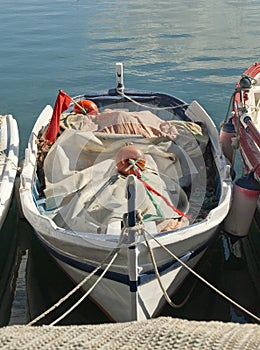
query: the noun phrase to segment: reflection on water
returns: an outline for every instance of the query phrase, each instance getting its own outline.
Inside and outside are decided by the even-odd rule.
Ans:
[[[9,321],[9,325],[25,324],[27,323],[26,312],[27,308],[26,301],[26,292],[25,277],[25,273],[27,261],[27,249],[26,251],[22,251],[19,246],[18,250],[19,256],[19,258],[17,266],[17,272],[15,276],[16,277],[18,278],[15,279],[16,285],[14,297],[12,305],[10,318]]]
[[[2,0],[0,28],[1,36],[1,58],[0,70],[2,84],[5,88],[1,90],[1,113],[11,113],[17,116],[21,134],[21,150],[22,154],[30,131],[37,116],[43,106],[54,101],[57,91],[61,88],[69,94],[74,95],[90,90],[96,90],[113,87],[115,79],[113,74],[115,62],[124,62],[126,75],[126,87],[167,92],[171,94],[178,92],[178,97],[189,102],[193,99],[197,99],[219,123],[225,114],[229,98],[239,75],[250,65],[260,58],[260,50],[257,38],[260,34],[259,11],[259,2],[255,0],[243,2],[221,0],[217,2],[212,0],[178,0],[174,1],[132,0],[87,1],[75,0],[46,1]]]
[[[28,223],[21,220],[17,226],[16,212],[12,208],[4,228],[1,233],[4,243],[1,247],[1,293],[0,316],[1,326],[8,324],[24,324],[29,322],[45,311],[66,295],[69,291],[73,289],[74,285],[39,243]],[[260,298],[257,283],[259,272],[255,274],[255,280],[251,275],[245,258],[239,244],[235,246],[234,252],[230,254],[226,237],[220,232],[215,241],[195,268],[203,277],[229,296],[255,314],[260,314]],[[161,314],[195,320],[211,320],[230,321],[242,323],[255,321],[230,304],[194,277],[190,275],[173,299],[174,303],[181,304],[188,294],[192,291],[187,303],[179,309],[174,309],[167,305],[163,309]],[[90,299],[85,299],[75,310],[60,322],[60,324],[84,324],[109,322],[109,320]],[[82,292],[78,291],[55,310],[37,323],[40,324],[48,324],[56,319],[61,315],[71,306],[81,298]],[[259,234],[254,227],[255,232],[251,232],[250,235]],[[19,227],[19,232],[16,232],[15,227]]]
[[[17,217],[15,212],[13,202],[12,204],[4,224],[0,232],[0,242],[1,240],[0,249],[0,326],[4,326],[8,323],[10,316],[12,302],[15,290],[17,274],[18,268],[20,263],[21,255],[19,251],[19,237],[17,227]]]

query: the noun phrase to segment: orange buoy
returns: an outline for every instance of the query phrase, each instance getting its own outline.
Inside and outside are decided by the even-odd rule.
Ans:
[[[73,111],[73,112],[82,114],[84,113],[82,109],[78,106],[81,106],[86,112],[86,114],[88,114],[96,116],[98,113],[98,108],[96,104],[92,101],[88,100],[82,100],[77,103],[79,105],[75,105]]]
[[[132,145],[128,145],[121,148],[118,152],[116,156],[116,165],[118,169],[118,171],[125,175],[136,174],[135,170],[134,165],[138,167],[138,168],[142,170],[145,168],[145,164],[146,162],[144,152],[138,148]],[[134,160],[134,164],[130,161],[130,160]]]

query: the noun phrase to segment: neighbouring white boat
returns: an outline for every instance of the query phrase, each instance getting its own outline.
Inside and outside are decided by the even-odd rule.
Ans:
[[[174,304],[170,299],[189,273],[184,264],[194,267],[216,235],[219,225],[227,215],[230,205],[232,182],[229,175],[229,168],[223,155],[216,127],[204,109],[195,100],[189,105],[175,97],[165,94],[123,88],[123,64],[116,64],[116,88],[106,91],[88,93],[72,98],[60,91],[54,107],[46,106],[40,115],[32,131],[26,151],[24,164],[21,176],[20,195],[23,212],[42,244],[76,284],[80,284],[85,293],[115,322],[147,319],[159,315],[161,307],[167,302]]]
[[[9,113],[8,115],[0,115],[0,180],[0,228],[1,228],[5,219],[11,202],[15,179],[16,177],[18,163],[19,149],[19,136],[17,124],[16,120]]]

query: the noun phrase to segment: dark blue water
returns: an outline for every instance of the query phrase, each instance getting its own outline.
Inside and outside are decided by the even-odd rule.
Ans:
[[[156,2],[152,0],[109,0],[105,1],[69,0],[42,1],[36,0],[2,0],[0,15],[0,75],[1,79],[0,92],[0,113],[12,113],[17,120],[20,132],[20,159],[22,160],[29,133],[39,113],[45,105],[54,103],[58,90],[62,89],[70,95],[76,95],[87,91],[115,87],[115,62],[123,62],[125,69],[125,86],[170,93],[188,102],[197,99],[210,114],[218,126],[223,119],[227,109],[229,99],[239,75],[251,64],[260,60],[260,48],[258,40],[260,32],[259,14],[260,4],[258,0],[239,1],[187,0],[165,0]],[[26,307],[26,297],[23,271],[27,260],[28,248],[35,255],[29,257],[35,270],[31,272],[31,284],[35,275],[39,279],[36,294],[41,300],[36,302],[35,295],[30,294],[30,298],[42,311],[45,307],[42,292],[47,296],[47,303],[51,303],[71,287],[70,282],[58,271],[50,258],[46,255],[32,238],[30,226],[17,218],[17,208],[14,202],[6,223],[1,232],[1,278],[0,282],[1,300],[0,309],[2,324],[8,323],[11,314],[11,323],[24,323],[30,314]],[[232,319],[230,308],[217,298],[212,300],[202,287],[194,290],[196,303],[184,310],[174,311],[174,315],[196,319]],[[201,266],[215,283],[222,280],[225,289],[229,289],[232,283],[223,282],[223,273],[226,269],[224,258],[220,253],[224,245],[221,236]],[[84,305],[80,315],[78,313],[71,322],[91,322],[89,311],[93,305]],[[229,269],[230,276],[242,276],[237,271],[242,270],[244,276],[247,267],[234,264]],[[244,289],[252,291],[251,280],[244,279]],[[16,279],[18,283],[15,301],[13,299]],[[17,280],[17,268],[21,260],[22,266]],[[48,274],[49,280],[45,278],[45,270],[54,272]],[[102,320],[98,311],[94,321]],[[208,300],[204,307],[201,300]],[[249,291],[244,298],[248,300]],[[54,290],[59,291],[56,297]],[[27,252],[25,258],[22,252]],[[30,248],[32,244],[37,248]]]

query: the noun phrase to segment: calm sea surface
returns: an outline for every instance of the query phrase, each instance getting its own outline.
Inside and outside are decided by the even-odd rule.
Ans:
[[[260,7],[259,0],[238,1],[232,0],[160,0],[109,0],[105,1],[71,0],[1,0],[0,23],[0,114],[10,113],[17,119],[20,133],[20,159],[22,160],[29,133],[38,115],[45,105],[54,103],[58,90],[62,89],[70,95],[76,95],[88,91],[115,87],[115,62],[124,62],[125,86],[170,93],[188,102],[197,99],[210,114],[217,125],[224,119],[229,100],[239,75],[251,64],[260,60],[260,23],[259,19]],[[33,238],[30,226],[18,219],[16,203],[14,202],[6,222],[0,233],[0,324],[24,323],[56,301],[72,288],[72,284],[59,270]],[[244,261],[235,261],[227,266],[223,246],[224,239],[221,234],[201,265],[201,271],[208,278],[253,311],[259,313],[259,296],[254,291],[254,284]],[[197,282],[192,295],[193,302],[177,311],[164,310],[164,314],[193,319],[213,319],[246,322],[251,321]],[[106,318],[88,301],[63,322],[72,323],[105,322]],[[187,293],[184,289],[178,297],[180,302]],[[27,262],[27,277],[25,280],[25,268]]]

